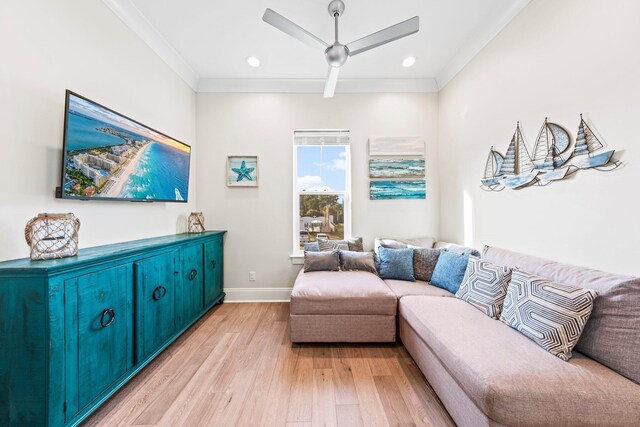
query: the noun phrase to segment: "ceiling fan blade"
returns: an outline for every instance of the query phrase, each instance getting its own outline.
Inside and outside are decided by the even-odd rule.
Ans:
[[[324,98],[329,98],[333,97],[335,90],[340,70],[340,67],[335,67],[329,66],[329,74],[325,85],[324,94]]]
[[[286,18],[271,9],[267,8],[263,16],[263,21],[271,25],[285,33],[303,42],[312,47],[319,47],[325,50],[329,45],[322,40]]]
[[[415,33],[419,31],[419,17],[417,16],[407,20],[354,41],[346,45],[349,51],[349,55],[353,56],[382,45],[396,40]]]

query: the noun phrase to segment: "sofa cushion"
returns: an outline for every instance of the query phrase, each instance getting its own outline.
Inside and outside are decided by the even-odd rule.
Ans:
[[[569,265],[493,247],[486,246],[483,252],[483,258],[496,264],[514,267],[558,282],[595,290],[599,294],[594,303],[594,308],[575,349],[613,369],[640,384],[640,309],[640,278],[612,274],[590,269]]]
[[[378,270],[379,274],[382,279],[394,279],[411,281],[411,282],[415,281],[414,275],[413,256],[413,249],[394,249],[381,247],[379,250],[379,263]]]
[[[375,238],[374,243],[374,250],[377,255],[379,247],[396,248],[432,248],[434,244],[434,239],[431,237],[417,237],[415,238]]]
[[[572,350],[577,342],[590,315],[593,307],[593,302],[597,295],[596,291],[585,289],[579,287],[551,282],[547,279],[517,270],[515,270],[510,281],[500,320],[504,323],[517,330],[560,359],[567,361],[572,355]]]
[[[430,284],[449,290],[449,292],[456,293],[461,285],[468,263],[469,256],[445,251],[442,251],[433,272]]]
[[[480,310],[490,317],[498,319],[502,310],[512,272],[511,268],[502,266],[498,266],[487,261],[476,258],[469,258],[467,268],[462,283],[455,296],[467,302]]]
[[[601,364],[577,352],[570,361],[565,362],[548,353],[530,340],[501,322],[493,320],[465,302],[456,298],[438,298],[407,296],[399,300],[399,312],[439,359],[441,363],[474,403],[493,421],[501,425],[562,425],[569,426],[592,425],[636,425],[640,415],[640,386]]]
[[[323,271],[338,271],[340,264],[339,255],[338,251],[322,252],[309,252],[305,251],[304,256],[304,263],[303,270],[304,272]]]
[[[320,271],[307,273],[301,272],[296,278],[291,296],[290,310],[292,314],[367,314],[396,315],[397,299],[394,294],[384,282],[376,275],[372,273],[357,271],[331,272]]]
[[[377,274],[375,256],[373,252],[342,251],[340,251],[340,261],[342,270],[349,271],[366,271],[372,273]]]
[[[413,254],[414,272],[415,279],[430,282],[432,274],[440,254],[440,250],[429,248],[414,248]]]
[[[454,297],[454,294],[444,289],[432,285],[427,282],[419,280],[415,282],[410,282],[402,280],[389,279],[385,279],[384,282],[391,289],[398,299],[407,296],[416,296],[420,295],[423,296],[446,297]]]
[[[472,256],[479,257],[482,255],[477,249],[456,244],[442,241],[434,242],[433,248],[436,249],[444,250],[455,253]]]

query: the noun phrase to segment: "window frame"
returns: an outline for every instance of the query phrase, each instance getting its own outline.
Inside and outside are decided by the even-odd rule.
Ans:
[[[296,258],[304,256],[304,251],[300,247],[300,195],[336,195],[343,196],[344,204],[344,239],[351,238],[351,201],[352,197],[351,192],[351,160],[350,139],[342,143],[334,143],[326,144],[318,143],[300,144],[296,143],[296,133],[303,132],[334,133],[333,132],[350,135],[348,130],[329,129],[325,130],[295,130],[293,133],[293,186],[292,190],[293,196],[293,249],[291,257]],[[302,191],[298,189],[297,181],[298,173],[298,146],[340,146],[345,147],[345,191]]]

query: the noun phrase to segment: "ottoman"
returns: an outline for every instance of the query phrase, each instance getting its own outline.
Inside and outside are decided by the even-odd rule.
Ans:
[[[291,296],[290,311],[291,342],[394,342],[396,338],[396,326],[397,298],[381,278],[372,273],[359,271],[325,271],[305,273],[301,271],[295,281]]]

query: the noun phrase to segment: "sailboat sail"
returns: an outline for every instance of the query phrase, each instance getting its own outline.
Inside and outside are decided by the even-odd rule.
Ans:
[[[501,173],[501,167],[504,159],[501,154],[496,151],[491,146],[491,150],[486,163],[485,169],[484,178],[493,178],[497,176]]]
[[[516,133],[517,133],[516,143],[517,147],[517,156],[515,164],[516,168],[515,172],[518,175],[527,173],[531,171],[535,168],[528,151],[518,125]]]
[[[506,153],[502,166],[500,170],[501,174],[508,175],[515,175],[515,154],[516,150],[515,145],[516,135],[514,134],[511,141]]]
[[[553,123],[549,123],[546,119],[540,131],[535,145],[533,161],[537,169],[544,170],[552,170],[563,165],[565,161],[559,153],[566,150],[570,141],[568,133],[561,127]]]
[[[534,163],[540,163],[544,162],[546,165],[546,159],[548,155],[551,145],[546,119],[539,133],[534,147],[533,158]]]
[[[513,136],[501,167],[500,173],[506,175],[516,175],[525,174],[533,170],[535,167],[532,161],[525,144],[518,124],[516,131]]]
[[[487,160],[485,168],[484,177],[485,179],[490,178],[495,176],[496,169],[494,168],[495,166],[495,161],[493,155],[493,146]]]
[[[554,123],[547,123],[548,127],[553,136],[556,149],[556,153],[560,154],[566,151],[570,144],[570,137],[568,133],[565,129],[558,125]]]
[[[504,158],[500,153],[492,149],[492,154],[496,163],[496,176],[500,172],[502,164],[503,164]]]
[[[592,154],[593,152],[603,148],[603,144],[599,140],[594,134],[583,119],[581,114],[581,121],[579,127],[578,134],[576,140],[576,145],[574,151],[575,155],[579,155]]]

